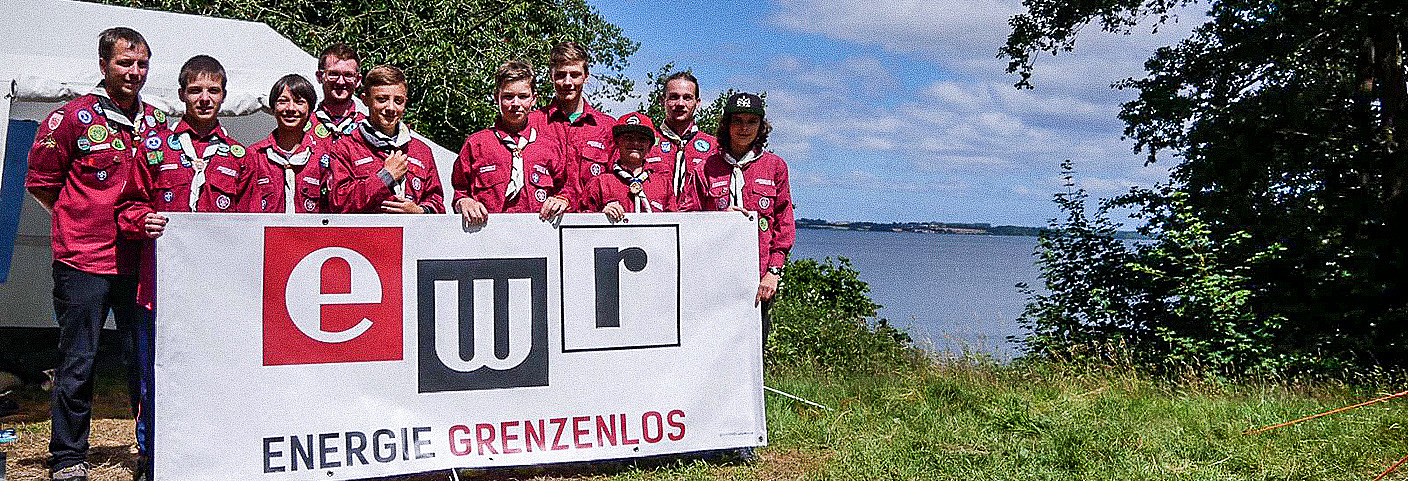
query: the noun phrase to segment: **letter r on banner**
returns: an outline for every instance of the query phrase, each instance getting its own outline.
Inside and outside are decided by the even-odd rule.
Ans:
[[[402,231],[400,227],[320,228],[266,227],[264,239],[263,337],[263,364],[270,365],[398,360],[403,358],[402,282]]]

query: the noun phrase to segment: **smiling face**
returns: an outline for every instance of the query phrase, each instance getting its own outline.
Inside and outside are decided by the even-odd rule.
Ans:
[[[408,102],[406,84],[393,84],[369,87],[362,100],[369,110],[368,119],[372,126],[383,133],[390,135],[396,133],[396,128],[404,113]]]
[[[730,142],[729,151],[734,154],[741,154],[747,151],[758,135],[762,120],[761,116],[751,113],[733,113],[729,126]]]
[[[662,101],[666,117],[666,122],[673,128],[686,128],[694,122],[694,115],[699,103],[696,84],[687,79],[677,78],[668,83],[662,97]]]
[[[109,95],[119,106],[130,108],[144,84],[147,76],[150,53],[148,47],[144,44],[133,45],[125,40],[118,40],[115,44],[111,57],[106,59],[100,59],[100,69],[104,77],[104,84]]]
[[[186,108],[185,118],[188,124],[203,132],[207,131],[215,125],[218,114],[226,94],[221,78],[217,75],[201,74],[188,82],[186,86],[180,91],[180,96],[184,103]]]
[[[521,129],[527,125],[527,117],[536,100],[530,80],[524,79],[506,83],[498,91],[496,96],[501,117],[505,127],[515,131]]]
[[[644,158],[647,152],[652,147],[652,140],[650,136],[640,132],[625,132],[615,137],[617,148],[620,154],[620,163],[625,166],[632,168],[638,167],[644,163]]]
[[[278,129],[290,131],[302,131],[305,125],[309,120],[309,113],[312,107],[306,99],[294,95],[288,88],[284,88],[274,103],[273,110],[278,125]]]
[[[554,102],[561,108],[575,107],[581,101],[583,89],[588,77],[585,61],[568,62],[552,67],[551,72],[554,89],[556,95]]]
[[[361,81],[357,61],[352,59],[345,59],[329,56],[325,61],[324,68],[316,73],[317,80],[321,83],[325,101],[336,104],[344,103],[350,100]]]

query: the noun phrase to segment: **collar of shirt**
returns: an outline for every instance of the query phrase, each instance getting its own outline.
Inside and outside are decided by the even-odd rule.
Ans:
[[[411,139],[408,127],[402,122],[398,122],[397,127],[397,133],[394,135],[387,135],[381,132],[372,126],[368,120],[364,120],[358,123],[360,133],[364,142],[368,144],[374,150],[388,150],[392,148],[397,148],[404,149]]]
[[[350,118],[355,119],[360,112],[357,108],[354,101],[351,109],[350,107],[343,115],[334,118],[326,109],[324,104],[321,104],[310,114],[311,120],[315,122],[320,121],[330,122],[335,124],[339,124],[343,121]]]
[[[136,100],[137,111],[136,112],[136,120],[127,117],[110,97],[109,97],[105,87],[105,82],[100,82],[90,93],[98,98],[98,104],[102,107],[104,117],[113,122],[133,130],[137,129],[145,112],[145,105],[141,102],[140,93]]]
[[[584,101],[582,110],[578,112],[578,116],[574,119],[558,107],[555,103],[551,104],[547,107],[547,117],[549,121],[558,120],[564,121],[573,125],[581,125],[586,123],[597,124],[596,116],[599,112],[590,105],[590,103]]]
[[[213,140],[218,139],[228,144],[231,140],[223,127],[217,121],[216,125],[206,136],[202,137],[195,130],[183,117],[182,119],[172,130],[172,135],[179,135],[185,132],[190,132],[194,140],[198,140],[204,142],[209,142]]]

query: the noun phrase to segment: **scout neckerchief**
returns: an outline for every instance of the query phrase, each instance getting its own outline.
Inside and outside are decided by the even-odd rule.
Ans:
[[[745,183],[742,169],[752,162],[761,157],[760,150],[755,149],[748,152],[744,155],[742,159],[736,159],[729,152],[724,152],[724,158],[732,167],[732,171],[729,182],[730,198],[730,206],[742,208],[743,202],[742,189]]]
[[[188,202],[188,206],[192,212],[196,211],[197,202],[202,188],[206,181],[206,171],[209,159],[215,155],[225,144],[218,137],[213,129],[212,134],[213,140],[198,156],[193,141],[193,131],[185,130],[177,137],[184,156],[189,160],[191,166],[195,173],[191,181]]]
[[[614,168],[614,172],[621,180],[629,185],[629,196],[635,206],[634,211],[637,212],[649,213],[653,212],[647,195],[643,189],[643,184],[649,179],[649,171],[643,167],[638,168],[639,173],[635,174],[623,168],[618,163]]]
[[[663,136],[674,144],[675,167],[673,175],[673,187],[676,197],[681,196],[684,188],[684,180],[687,167],[685,163],[685,146],[699,131],[696,125],[691,124],[684,134],[680,135],[673,132],[666,122],[662,122],[660,126],[660,132]]]
[[[358,123],[360,132],[363,139],[371,148],[375,152],[389,152],[395,150],[399,150],[403,152],[411,139],[408,127],[402,122],[398,122],[395,135],[386,135],[371,125],[369,118]],[[401,181],[392,186],[393,193],[399,197],[405,197],[406,185],[411,176],[406,174]]]
[[[516,138],[510,134],[501,134],[497,131],[493,131],[496,137],[512,155],[512,165],[509,183],[505,192],[505,202],[514,200],[524,185],[524,161],[521,153],[527,146],[536,140],[536,128],[530,128],[527,136],[520,136]]]
[[[96,96],[104,117],[110,121],[126,127],[134,131],[138,130],[140,120],[144,109],[139,97],[136,101],[137,109],[136,115],[139,121],[135,122],[124,115],[116,104],[108,95],[103,83],[100,82],[92,93]]]
[[[295,211],[294,197],[295,185],[295,169],[306,165],[311,155],[311,149],[301,144],[296,147],[305,147],[297,153],[289,154],[282,151],[275,142],[266,152],[270,161],[281,167],[283,174],[283,187],[285,198],[285,212],[291,213]]]
[[[356,120],[357,113],[355,106],[347,112],[346,116],[339,120],[333,120],[329,114],[323,109],[318,109],[315,113],[315,117],[317,121],[330,131],[334,136],[349,133],[349,128]]]

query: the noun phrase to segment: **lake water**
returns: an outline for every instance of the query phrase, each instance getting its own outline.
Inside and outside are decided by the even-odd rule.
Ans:
[[[1023,334],[1015,322],[1025,304],[1025,297],[1014,287],[1018,282],[1040,285],[1032,253],[1038,241],[1036,237],[868,232],[798,229],[792,258],[847,257],[870,287],[872,299],[883,306],[878,315],[907,332],[917,341],[937,351],[981,351],[1005,360],[1017,354],[1017,346],[1006,341],[1006,336]]]

